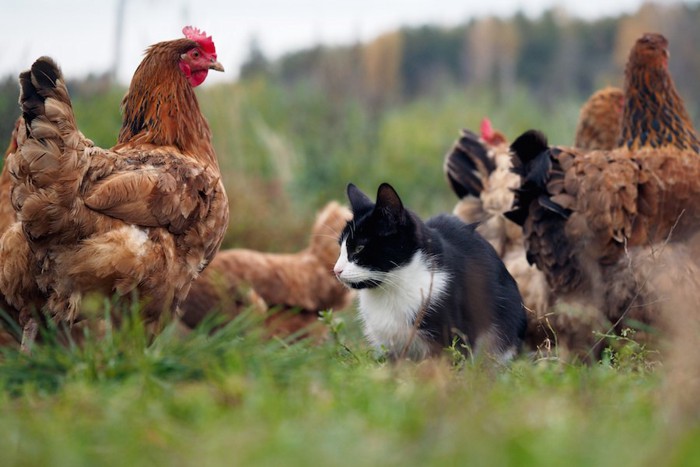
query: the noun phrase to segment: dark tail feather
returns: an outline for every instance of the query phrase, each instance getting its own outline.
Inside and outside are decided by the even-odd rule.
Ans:
[[[32,83],[30,71],[25,71],[19,75],[20,87],[20,103],[25,123],[29,127],[31,121],[39,115],[43,115],[45,113],[44,106],[44,100],[38,93],[36,88]]]
[[[483,188],[483,180],[488,177],[495,168],[495,164],[488,154],[486,147],[479,141],[479,137],[474,133],[468,130],[462,130],[461,137],[446,156],[444,166],[444,170],[449,183],[454,192],[460,199],[468,195],[479,197]]]
[[[510,147],[513,154],[512,160],[513,164],[513,171],[525,178],[526,174],[526,165],[533,160],[540,154],[549,148],[546,136],[541,132],[537,130],[529,130],[520,136],[512,143]]]
[[[524,224],[529,214],[529,205],[535,200],[539,200],[540,204],[548,209],[553,210],[549,203],[548,195],[546,191],[546,186],[551,173],[551,160],[549,156],[549,148],[546,137],[542,132],[535,130],[529,130],[517,138],[511,145],[513,172],[521,176],[520,186],[514,190],[515,196],[512,210],[503,214],[506,218],[521,226]],[[547,204],[545,207],[542,203]]]
[[[46,114],[45,113],[44,101],[49,97],[55,97],[63,100],[61,96],[57,95],[56,85],[57,81],[62,79],[62,74],[57,64],[50,57],[40,57],[33,64],[30,70],[21,73],[19,77],[20,85],[20,98],[19,102],[22,109],[24,119],[28,128],[33,120],[39,116]]]

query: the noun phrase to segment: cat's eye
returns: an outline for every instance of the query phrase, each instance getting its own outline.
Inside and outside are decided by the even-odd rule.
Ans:
[[[355,255],[360,253],[363,250],[364,246],[365,245],[356,245],[356,247],[354,249],[354,253]]]

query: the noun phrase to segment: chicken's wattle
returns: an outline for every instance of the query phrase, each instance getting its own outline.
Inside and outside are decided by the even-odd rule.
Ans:
[[[179,66],[183,73],[188,80],[192,87],[196,87],[204,82],[208,74],[208,69],[199,69],[193,71],[189,65],[183,61],[179,61]]]

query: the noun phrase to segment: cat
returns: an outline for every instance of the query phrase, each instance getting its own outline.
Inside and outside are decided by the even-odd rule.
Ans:
[[[340,236],[340,255],[334,267],[335,276],[346,286],[358,290],[359,312],[366,338],[377,350],[386,352],[389,358],[418,360],[439,355],[445,347],[453,345],[472,357],[489,356],[500,362],[507,362],[519,352],[526,327],[526,315],[516,283],[491,245],[475,231],[476,224],[467,225],[453,215],[441,214],[424,222],[413,212],[405,208],[393,187],[385,182],[378,187],[376,204],[351,182],[347,187],[347,195],[353,214]]]

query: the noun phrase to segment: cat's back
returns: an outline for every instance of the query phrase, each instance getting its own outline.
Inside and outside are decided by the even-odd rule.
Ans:
[[[443,243],[443,248],[459,251],[467,253],[474,251],[481,251],[490,256],[491,249],[495,253],[495,251],[490,245],[476,230],[478,223],[473,223],[467,224],[452,214],[443,213],[430,218],[424,223],[432,232],[434,236],[440,239]],[[484,245],[488,245],[491,248],[484,249]]]
[[[462,312],[452,320],[465,324],[456,327],[466,330],[473,345],[485,342],[496,355],[513,355],[519,347],[525,332],[526,320],[521,297],[517,284],[490,243],[475,230],[479,223],[466,224],[454,215],[442,214],[427,220],[425,224],[432,232],[433,242],[440,243],[438,256],[442,268],[448,271],[452,279],[450,293],[450,306]]]

